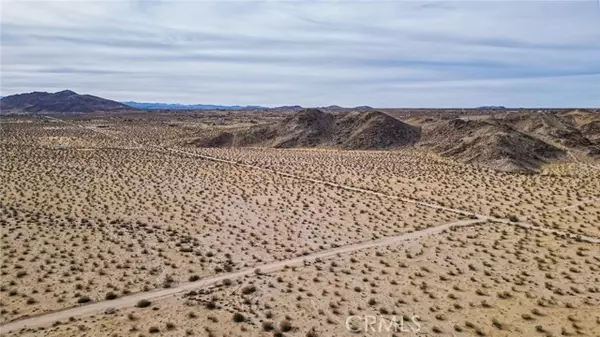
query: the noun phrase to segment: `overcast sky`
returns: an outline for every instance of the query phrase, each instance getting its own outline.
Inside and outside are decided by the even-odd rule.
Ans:
[[[345,106],[369,105],[376,107],[467,107],[483,105],[528,106],[600,106],[600,8],[599,1],[364,1],[258,1],[178,1],[146,0],[124,1],[25,1],[1,0],[1,95],[35,91],[55,91],[70,89],[121,101],[130,100],[149,102],[320,106],[335,104]]]

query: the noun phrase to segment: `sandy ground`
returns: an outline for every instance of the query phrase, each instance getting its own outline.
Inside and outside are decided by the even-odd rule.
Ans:
[[[109,309],[120,309],[134,306],[141,300],[152,300],[159,299],[189,291],[202,290],[214,285],[223,283],[223,280],[233,280],[252,275],[275,272],[280,270],[304,265],[313,262],[375,247],[382,247],[395,245],[408,241],[413,241],[431,235],[466,226],[476,225],[486,221],[482,220],[460,220],[454,222],[410,233],[378,239],[327,250],[299,257],[252,267],[233,272],[207,278],[200,281],[183,284],[176,287],[157,290],[149,292],[144,292],[120,298],[77,307],[53,313],[16,321],[2,326],[4,332],[18,331],[25,328],[29,329],[80,316],[86,316],[102,312]]]
[[[175,285],[196,276],[203,277],[305,255],[327,249],[432,227],[459,219],[459,215],[413,204],[320,185],[283,176],[209,161],[165,151],[119,148],[109,136],[92,151],[62,149],[18,143],[19,137],[11,137],[10,128],[3,149],[6,160],[2,162],[3,184],[0,188],[2,199],[2,293],[2,320],[9,320],[72,306],[84,300],[97,301],[111,294],[118,296]],[[46,129],[17,129],[23,139],[45,137]],[[66,127],[64,134],[81,132],[81,128]]]
[[[463,165],[416,150],[380,151],[278,150],[254,149],[196,149],[184,145],[196,132],[211,132],[212,127],[199,123],[128,122],[98,119],[73,123],[19,118],[3,121],[0,199],[1,249],[0,302],[3,322],[16,320],[11,329],[23,327],[24,318],[115,297],[109,301],[80,307],[90,311],[61,311],[37,321],[43,328],[22,333],[54,336],[159,335],[282,335],[313,336],[350,335],[345,323],[348,316],[361,316],[351,321],[359,329],[365,316],[420,315],[423,334],[436,335],[488,335],[497,336],[599,334],[599,245],[572,239],[577,235],[599,237],[598,171],[583,163],[565,163],[546,167],[541,175],[511,175]],[[527,230],[506,222],[445,232],[443,225],[476,216],[516,217],[545,231]],[[140,291],[155,295],[149,308],[132,308]],[[233,313],[243,314],[244,322],[233,322]],[[251,282],[257,288],[250,293],[241,290]],[[254,270],[259,266],[269,274],[257,275]],[[360,334],[380,335],[363,327]],[[224,161],[202,160],[203,155]],[[291,261],[298,266],[280,269]]]
[[[24,331],[20,335],[41,334],[51,336],[116,334],[121,335],[143,335],[155,328],[163,335],[262,336],[271,335],[270,325],[281,332],[281,322],[289,322],[292,328],[284,335],[305,336],[313,332],[320,336],[336,336],[353,335],[348,329],[361,330],[361,334],[373,336],[390,336],[389,332],[378,330],[379,320],[374,331],[370,325],[365,326],[364,317],[374,316],[383,321],[396,317],[405,317],[404,329],[418,328],[420,335],[495,336],[572,335],[597,335],[600,331],[600,298],[597,283],[600,271],[598,265],[590,262],[600,253],[598,246],[574,241],[558,241],[551,235],[498,225],[490,225],[451,230],[388,246],[379,246],[335,257],[308,262],[302,266],[264,275],[247,275],[232,282],[154,302],[149,308],[129,308],[97,314],[93,317],[66,319],[50,328]],[[233,322],[235,312],[244,315],[244,322]],[[410,318],[417,316],[418,327]],[[418,335],[405,332],[396,335]]]

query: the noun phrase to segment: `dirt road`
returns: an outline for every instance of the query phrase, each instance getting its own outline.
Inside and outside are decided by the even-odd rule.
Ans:
[[[584,205],[593,203],[600,202],[600,198],[592,198],[594,199],[590,199],[582,201],[581,202],[566,206],[553,209],[536,213],[535,215],[539,215],[544,214],[557,212],[574,208]]]
[[[27,328],[34,328],[51,324],[57,321],[66,321],[72,317],[81,317],[101,313],[110,308],[118,309],[133,307],[141,299],[154,300],[179,294],[217,284],[225,279],[236,279],[255,274],[257,268],[262,273],[268,273],[277,271],[289,266],[302,266],[306,262],[311,262],[317,259],[327,259],[341,254],[345,254],[369,248],[389,246],[412,240],[416,240],[429,235],[440,233],[455,227],[463,227],[483,223],[487,219],[462,220],[422,230],[356,244],[348,245],[319,252],[286,260],[273,262],[207,278],[196,282],[182,284],[176,287],[135,294],[113,300],[107,300],[70,308],[63,310],[10,322],[0,326],[0,333],[6,333]]]

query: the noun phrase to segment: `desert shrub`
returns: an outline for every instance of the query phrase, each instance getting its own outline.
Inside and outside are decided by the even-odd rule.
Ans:
[[[247,295],[255,292],[256,291],[256,287],[253,285],[247,285],[241,289],[242,294]]]
[[[293,327],[291,322],[287,320],[283,320],[285,321],[280,322],[280,328],[282,332],[286,332],[291,331]]]
[[[505,325],[495,318],[491,320],[493,321],[492,322],[493,326],[500,330],[504,330],[505,329]]]
[[[112,292],[108,292],[105,296],[105,299],[108,300],[113,300],[117,298],[118,296],[118,295]]]
[[[236,322],[241,322],[245,321],[245,316],[242,314],[238,312],[233,315],[233,321]]]
[[[136,307],[141,308],[149,307],[151,305],[151,301],[145,299],[141,299],[143,300],[138,301],[136,305]]]
[[[262,323],[262,327],[264,331],[272,331],[274,328],[274,324],[272,322],[266,321]]]
[[[77,302],[81,304],[90,302],[92,300],[89,297],[85,296],[81,297],[80,297]]]
[[[319,335],[317,331],[313,326],[306,334],[306,337],[319,337]]]

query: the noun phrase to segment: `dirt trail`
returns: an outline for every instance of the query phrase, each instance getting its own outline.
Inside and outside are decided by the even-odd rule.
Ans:
[[[560,211],[578,207],[579,206],[593,203],[598,202],[600,202],[600,198],[594,198],[586,200],[574,204],[545,211],[539,212],[534,215],[538,215],[550,213],[559,212]]]
[[[285,260],[273,262],[207,278],[196,282],[186,283],[173,288],[159,289],[154,291],[138,293],[113,300],[107,300],[79,306],[11,322],[0,326],[0,330],[2,334],[27,328],[34,328],[50,324],[57,321],[66,321],[72,317],[81,317],[101,313],[108,309],[119,309],[133,307],[141,299],[155,300],[214,285],[226,279],[236,279],[246,276],[253,276],[258,268],[262,274],[278,271],[286,267],[303,266],[305,262],[311,262],[317,259],[325,259],[344,254],[375,247],[389,246],[412,240],[416,240],[429,235],[437,234],[452,228],[470,226],[486,222],[485,218],[484,219],[462,220],[433,227],[418,231],[340,247],[322,251],[307,255]]]

